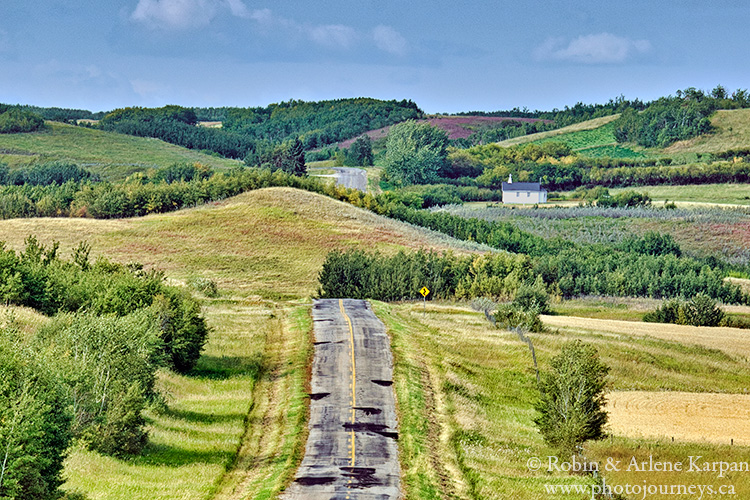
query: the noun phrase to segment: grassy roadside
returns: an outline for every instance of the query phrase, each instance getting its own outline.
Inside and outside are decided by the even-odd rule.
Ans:
[[[532,457],[554,454],[543,443],[532,422],[534,374],[527,348],[510,333],[489,329],[482,315],[463,309],[430,304],[423,319],[420,306],[374,303],[374,310],[387,326],[391,338],[394,357],[394,388],[397,396],[399,417],[399,448],[406,499],[456,498],[461,499],[509,498],[541,500],[549,497],[544,488],[544,484],[575,484],[591,482],[586,478],[529,472],[526,463]],[[581,496],[561,494],[554,498],[573,499]]]
[[[206,307],[206,316],[213,330],[204,354],[194,372],[185,377],[167,371],[159,373],[158,386],[167,399],[168,410],[151,410],[148,415],[150,442],[144,454],[129,461],[118,460],[79,448],[73,450],[65,463],[66,490],[84,492],[89,499],[172,499],[247,498],[234,493],[246,490],[257,494],[254,498],[268,498],[282,489],[289,479],[281,471],[293,470],[294,461],[299,459],[306,422],[305,385],[310,326],[308,306],[282,308],[272,303],[251,304],[246,301],[220,300]],[[247,483],[248,470],[259,477],[262,485]],[[274,424],[264,428],[261,424],[271,418]],[[257,460],[261,455],[267,459],[262,463]]]
[[[592,479],[555,472],[551,473],[530,472],[526,464],[530,457],[546,457],[555,453],[543,443],[533,422],[536,391],[534,371],[528,349],[513,333],[490,328],[483,316],[460,305],[429,303],[424,318],[421,305],[375,303],[373,308],[389,329],[394,357],[394,387],[398,402],[400,433],[399,443],[406,498],[450,498],[473,499],[506,498],[537,499],[550,498],[545,485],[589,484]],[[596,346],[604,362],[611,367],[610,385],[613,390],[691,391],[744,392],[750,376],[746,361],[712,349],[649,338],[573,329],[532,336],[540,366],[544,368],[566,340],[580,339]],[[641,457],[643,449],[657,446],[657,441],[615,438],[590,445],[591,458],[604,460],[616,453]],[[718,455],[722,448],[708,444],[681,444],[682,448],[663,445],[665,457],[676,457],[690,449],[706,456]],[[744,458],[749,448],[736,447],[729,457]],[[554,498],[583,498],[580,494],[564,494],[558,490]],[[638,479],[652,481],[652,477],[641,474]]]

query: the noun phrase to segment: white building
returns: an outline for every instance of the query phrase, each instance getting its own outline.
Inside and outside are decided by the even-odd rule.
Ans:
[[[520,182],[514,183],[510,175],[508,181],[502,183],[502,200],[503,204],[533,204],[546,203],[547,199],[547,191],[537,182]]]

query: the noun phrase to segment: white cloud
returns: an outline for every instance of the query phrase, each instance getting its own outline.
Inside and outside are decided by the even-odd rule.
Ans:
[[[131,79],[130,83],[132,90],[139,96],[145,98],[151,97],[164,94],[169,91],[169,87],[157,82],[141,79]]]
[[[534,55],[537,60],[548,61],[563,61],[587,64],[611,64],[622,63],[634,56],[650,51],[652,45],[646,40],[633,40],[608,33],[583,35],[569,41],[562,38],[551,38],[535,49]]]
[[[143,23],[153,28],[184,29],[206,26],[213,20],[220,11],[228,9],[233,16],[244,18],[250,18],[252,14],[241,0],[140,0],[131,16],[133,20]]]
[[[392,27],[380,25],[373,29],[373,38],[377,47],[384,51],[395,55],[402,56],[406,54],[407,50],[407,42],[405,38]]]
[[[353,28],[342,25],[319,25],[315,26],[306,27],[305,30],[309,38],[314,42],[330,48],[338,48],[349,49],[355,42],[357,38],[357,33]]]

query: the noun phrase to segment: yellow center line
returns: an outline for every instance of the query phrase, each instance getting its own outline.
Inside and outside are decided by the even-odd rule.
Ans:
[[[350,439],[351,439],[350,467],[354,467],[355,463],[355,434],[354,430],[356,399],[356,368],[354,347],[353,330],[352,323],[344,308],[343,299],[340,299],[339,303],[341,312],[348,324],[352,367],[351,375],[352,379],[351,384],[352,389],[351,402],[351,419],[352,427]]]

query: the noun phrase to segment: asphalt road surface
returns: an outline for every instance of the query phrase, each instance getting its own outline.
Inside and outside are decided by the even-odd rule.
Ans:
[[[315,347],[311,387],[309,434],[304,458],[293,483],[281,497],[286,500],[351,499],[372,500],[398,499],[400,485],[397,443],[398,438],[394,396],[392,386],[392,358],[389,341],[383,324],[374,314],[366,301],[347,299],[325,299],[315,301],[313,308]]]
[[[334,167],[335,175],[337,180],[337,184],[349,188],[357,189],[363,192],[367,192],[367,174],[365,170],[359,168],[347,167]]]

